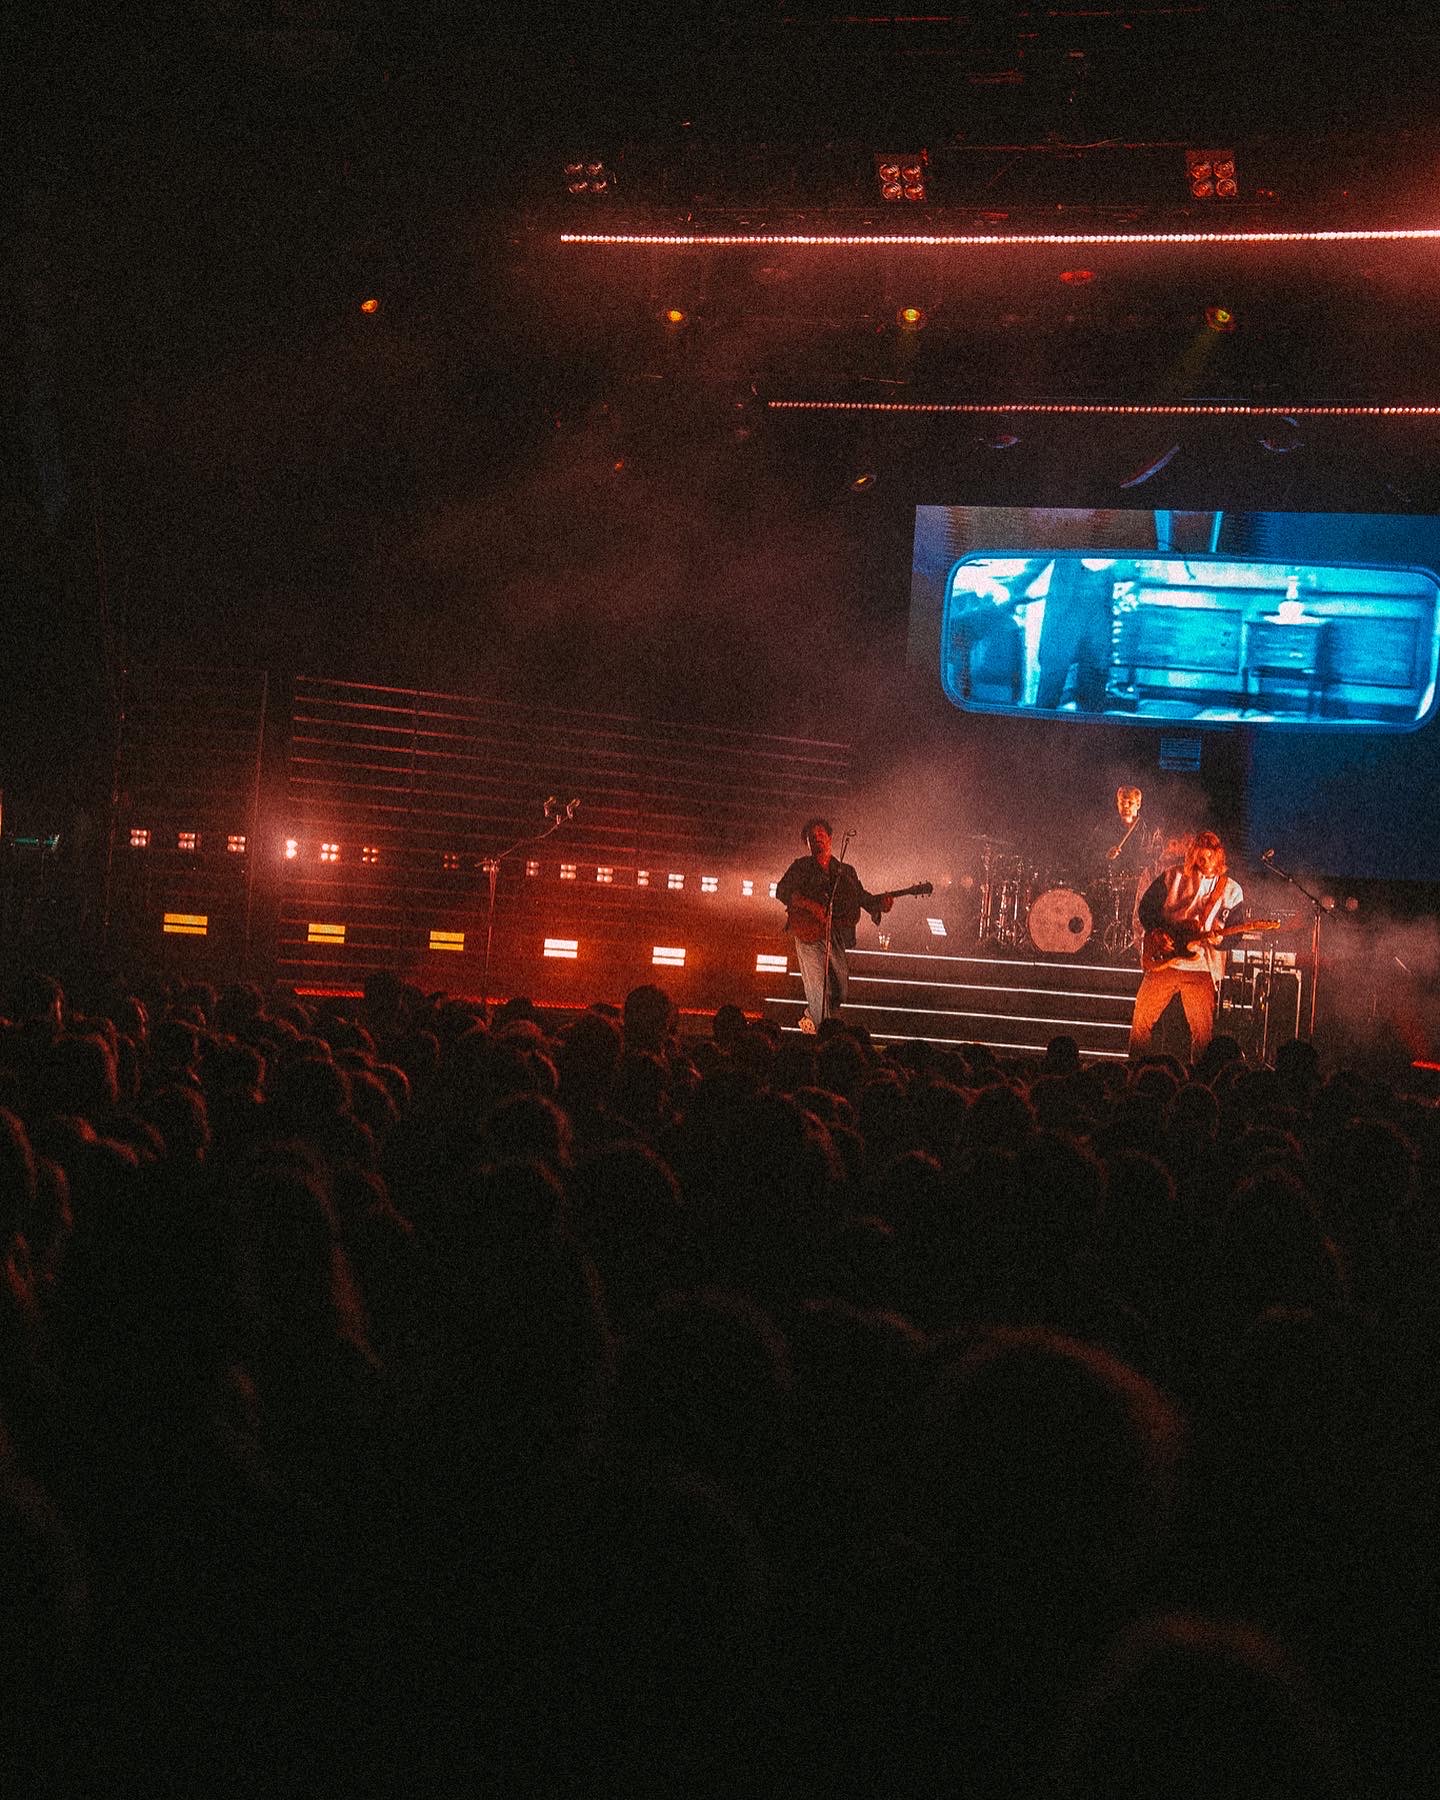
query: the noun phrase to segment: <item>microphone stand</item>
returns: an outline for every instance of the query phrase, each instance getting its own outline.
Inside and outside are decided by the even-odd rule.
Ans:
[[[833,923],[833,910],[838,883],[848,845],[854,834],[848,830],[843,837],[835,872],[830,878],[825,920],[825,951],[822,992],[822,1022],[830,1016],[830,979]]]
[[[523,837],[498,853],[484,858],[480,865],[488,879],[488,890],[485,947],[482,971],[482,1005],[485,1022],[489,1023],[488,981],[491,958],[498,875],[501,863],[520,849],[543,841],[571,817],[570,810],[557,807],[544,831]]]
[[[1315,1030],[1318,989],[1320,938],[1320,923],[1326,909],[1320,896],[1309,889],[1293,874],[1276,865],[1272,857],[1262,857],[1261,866],[1287,882],[1301,894],[1309,904],[1312,913],[1310,963],[1311,980],[1307,1037],[1313,1042]],[[1268,999],[1267,995],[1267,1030],[1268,1026]]]

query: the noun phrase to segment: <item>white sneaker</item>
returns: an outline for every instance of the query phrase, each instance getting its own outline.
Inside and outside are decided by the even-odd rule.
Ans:
[[[809,1013],[805,1012],[800,1016],[799,1029],[802,1034],[815,1035],[817,1031],[816,1025]]]

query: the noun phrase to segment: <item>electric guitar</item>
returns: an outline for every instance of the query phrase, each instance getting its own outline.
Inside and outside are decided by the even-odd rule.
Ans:
[[[1164,927],[1145,930],[1141,946],[1141,963],[1143,971],[1147,973],[1170,966],[1185,956],[1198,939],[1211,935],[1222,938],[1236,934],[1286,929],[1292,922],[1273,919],[1249,919],[1217,928],[1208,934],[1191,921],[1172,921]]]
[[[793,895],[787,906],[786,930],[794,936],[798,943],[818,943],[825,935],[826,909],[823,904],[800,895]],[[878,897],[893,899],[910,895],[927,896],[933,892],[933,883],[926,882],[892,891]]]

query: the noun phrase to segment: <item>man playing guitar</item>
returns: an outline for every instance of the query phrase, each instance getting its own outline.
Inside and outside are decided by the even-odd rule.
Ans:
[[[1202,1054],[1213,1034],[1219,987],[1224,968],[1223,938],[1244,924],[1244,894],[1239,884],[1228,875],[1224,849],[1217,835],[1208,831],[1197,834],[1182,863],[1157,875],[1139,899],[1138,914],[1144,933],[1142,952],[1143,977],[1136,999],[1129,1042],[1132,1057],[1148,1053],[1156,1025],[1173,995],[1179,995],[1190,1030],[1192,1062]]]
[[[787,928],[792,934],[808,1003],[799,1028],[813,1035],[825,1017],[837,1014],[845,998],[848,972],[846,952],[855,946],[857,925],[862,911],[868,911],[876,922],[893,906],[893,896],[865,891],[853,866],[832,854],[832,824],[825,817],[811,817],[801,830],[810,854],[796,859],[786,870],[776,885],[776,898],[787,907]]]

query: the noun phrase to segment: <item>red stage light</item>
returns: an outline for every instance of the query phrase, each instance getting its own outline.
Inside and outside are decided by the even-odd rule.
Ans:
[[[927,198],[926,185],[926,158],[924,151],[905,155],[889,154],[876,155],[875,170],[882,199],[888,202],[922,202]]]
[[[363,313],[372,316],[378,313],[380,309],[380,302],[377,297],[371,296],[361,301],[359,310]]]
[[[1186,154],[1186,169],[1192,198],[1203,199],[1212,197],[1225,198],[1238,198],[1238,186],[1234,150],[1188,150]]]
[[[683,309],[672,305],[664,311],[663,317],[666,323],[674,328],[686,323],[688,315]]]
[[[1092,269],[1080,268],[1062,271],[1059,278],[1061,282],[1070,285],[1085,285],[1095,280],[1095,273]]]

